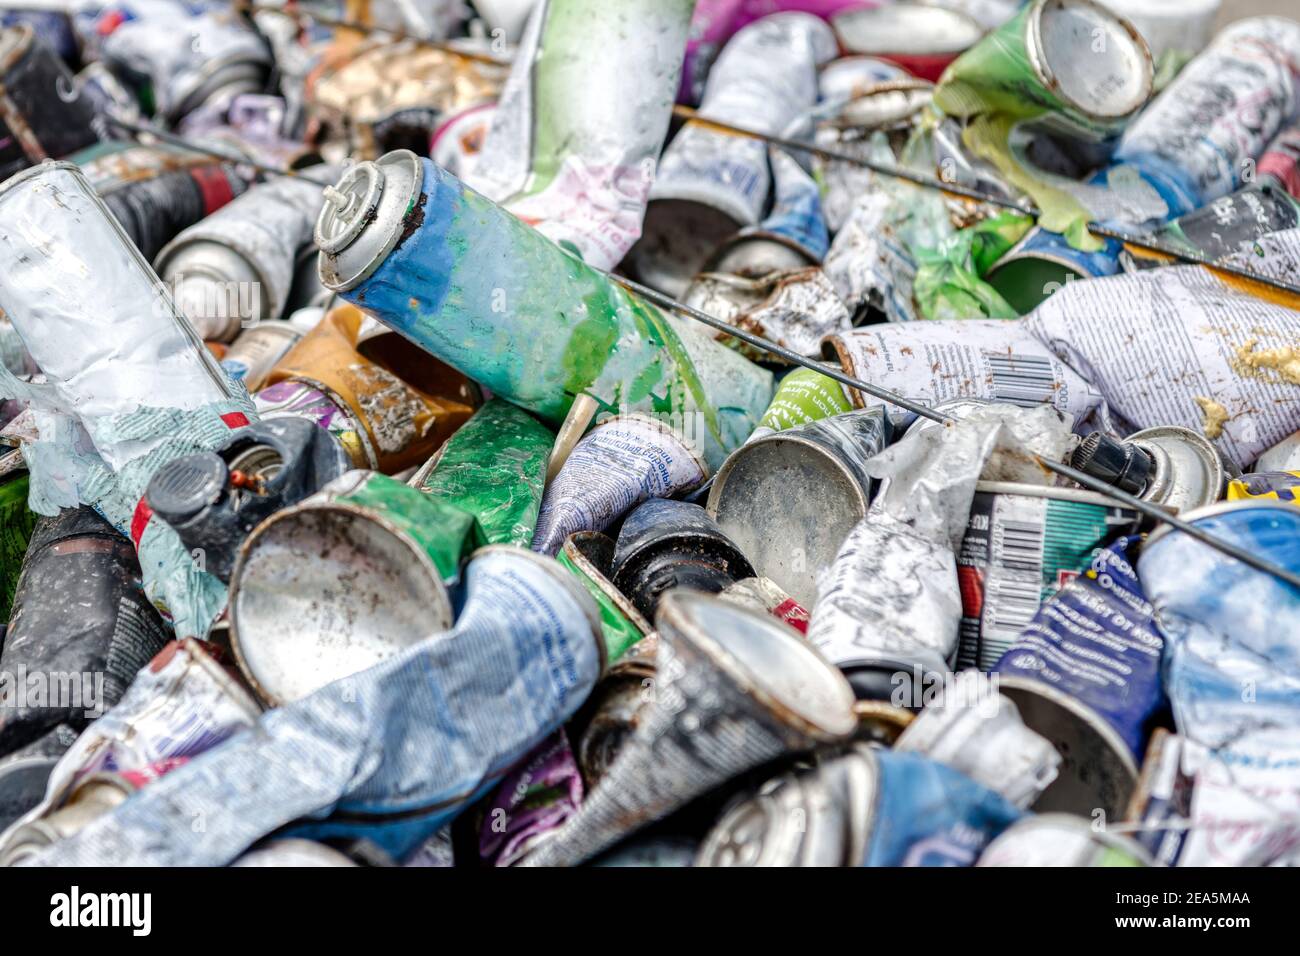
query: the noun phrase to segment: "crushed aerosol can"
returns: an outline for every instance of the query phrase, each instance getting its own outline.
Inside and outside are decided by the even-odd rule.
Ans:
[[[761,221],[772,182],[766,144],[710,129],[709,118],[776,135],[784,133],[817,99],[817,69],[836,54],[833,33],[824,21],[804,13],[786,13],[765,17],[740,31],[726,47],[711,70],[698,118],[688,122],[665,149],[649,198],[641,238],[628,254],[627,265],[639,280],[663,292],[680,297],[717,247],[740,229]]]
[[[171,767],[182,758],[194,757],[254,723],[260,710],[249,695],[209,653],[213,649],[193,639],[168,644],[137,677],[119,703],[72,742],[51,772],[42,800],[0,837],[0,859],[15,850],[12,839],[22,826],[40,821],[66,803],[78,783],[98,773],[146,772],[151,767]]]
[[[540,502],[546,457],[552,438],[550,431],[519,409],[497,400],[487,404],[440,453],[427,474],[416,474],[411,485],[367,471],[351,471],[293,507],[277,510],[245,539],[230,580],[231,641],[241,668],[263,699],[275,703],[300,699],[320,687],[388,659],[432,634],[450,628],[454,620],[451,590],[460,580],[461,564],[473,548],[489,544],[526,544],[531,538]]]
[[[328,193],[316,230],[323,284],[497,394],[557,425],[567,416],[576,396],[585,395],[610,412],[649,411],[673,427],[692,428],[711,468],[747,437],[771,397],[771,375],[691,327],[666,319],[656,308],[590,268],[426,160],[401,150],[372,163],[358,163]]]
[[[83,95],[64,63],[26,24],[0,29],[0,126],[0,181],[23,169],[47,159],[59,159],[95,143],[99,138],[93,126],[95,115],[90,100]]]
[[[604,421],[579,441],[559,471],[547,485],[532,546],[535,551],[553,556],[571,534],[580,531],[603,531],[633,507],[652,498],[669,497],[694,490],[709,477],[709,469],[697,451],[683,437],[648,415],[635,414]]]
[[[293,505],[350,469],[351,463],[341,446],[325,431],[302,419],[280,419],[255,423],[237,433],[218,449],[172,460],[157,471],[146,489],[145,499],[155,515],[174,527],[185,547],[204,563],[204,569],[224,581],[229,580],[237,548],[254,526],[276,512]]]
[[[949,766],[997,792],[1021,809],[1027,808],[1054,779],[1061,759],[1050,742],[1024,725],[1013,702],[999,693],[997,685],[975,670],[958,673],[920,712],[895,741],[894,751],[920,753]]]
[[[659,636],[654,694],[637,717],[635,728],[577,814],[524,858],[522,865],[551,866],[582,862],[725,780],[779,756],[845,740],[854,730],[853,695],[843,677],[794,633],[766,615],[753,613],[710,596],[679,590],[664,597],[656,621]]]
[[[282,357],[266,376],[267,384],[255,397],[262,417],[290,413],[314,420],[340,440],[356,466],[393,474],[423,463],[470,416],[481,401],[477,386],[457,371],[423,353],[351,305],[333,308]]]
[[[1066,813],[1047,813],[1026,818],[1015,824],[991,843],[975,865],[985,867],[1140,867],[1153,865],[1147,852],[1133,840],[1098,827],[1090,820]]]
[[[566,540],[562,548],[555,556],[558,562],[575,574],[597,603],[601,614],[601,624],[609,660],[615,663],[635,645],[652,632],[653,628],[641,613],[611,581],[615,542],[600,531],[576,532]]]
[[[40,519],[34,530],[18,583],[0,660],[4,706],[0,711],[0,756],[28,743],[62,722],[79,729],[117,703],[137,673],[168,642],[165,626],[141,589],[140,567],[130,541],[90,508],[83,507]]]
[[[1162,696],[1160,670],[1164,639],[1155,622],[1154,611],[1131,564],[1137,538],[1125,536],[1097,554],[1086,573],[1071,580],[1040,608],[1034,619],[993,668],[1000,691],[1015,703],[1026,725],[1051,741],[1063,758],[1059,776],[1032,806],[1041,813],[1056,810],[1091,817],[1102,812],[1108,820],[1122,819],[1137,779],[1137,766]]]
[[[1097,551],[1121,535],[1137,532],[1141,518],[1138,513],[1096,493],[1074,488],[983,481],[977,487],[957,561],[963,608],[957,666],[991,670],[1034,618],[1041,606],[1067,582],[1088,568]]]
[[[112,814],[40,854],[39,863],[57,865],[76,861],[133,865],[225,865],[261,838],[300,820],[283,834],[318,840],[367,839],[399,863],[412,855],[437,831],[496,786],[506,769],[514,765],[571,716],[590,693],[604,666],[597,611],[584,589],[552,561],[520,548],[496,546],[481,550],[467,568],[465,602],[455,630],[441,634],[427,628],[429,639],[370,669],[263,715],[256,733],[238,735],[151,784]],[[196,840],[191,823],[195,813],[239,824],[212,828]],[[329,745],[302,748],[303,739],[319,740],[324,733]],[[238,770],[258,766],[257,775]]]
[[[699,505],[670,499],[653,499],[637,507],[625,520],[620,530],[612,563],[612,582],[647,619],[654,619],[658,605],[668,591],[679,586],[715,594],[734,581],[754,576],[754,571],[744,553]]]
[[[1202,434],[1180,426],[1161,426],[1136,432],[1121,442],[1099,432],[1086,436],[1072,456],[1073,466],[1110,483],[1129,493],[1181,512],[1206,506],[1222,498],[1227,480],[1237,472]]]
[[[232,163],[164,144],[149,146],[114,140],[97,144],[67,157],[78,165],[145,258],[152,262],[165,245],[184,229],[222,208],[246,190],[249,184]]]
[[[204,339],[231,342],[243,327],[283,317],[300,248],[311,242],[313,223],[320,209],[323,185],[338,174],[330,167],[315,167],[303,171],[303,178],[283,177],[253,187],[241,196],[178,234],[160,250],[153,262],[160,278],[173,289],[177,304]]]
[[[865,470],[865,463],[885,448],[892,431],[882,406],[829,416],[749,442],[729,457],[713,481],[708,498],[708,512],[746,555],[758,573],[771,579],[807,608],[817,597],[816,576],[833,561],[849,531],[866,516],[872,492],[872,478]]]
[[[1296,63],[1300,63],[1300,23],[1278,17],[1254,17],[1226,26],[1205,50],[1193,59],[1123,134],[1115,153],[1116,160],[1133,164],[1147,173],[1172,179],[1198,198],[1197,207],[1233,192],[1242,184],[1242,177],[1285,123],[1294,118],[1297,99]]]
[[[849,53],[876,57],[896,63],[912,75],[936,82],[946,67],[984,36],[984,28],[966,13],[936,5],[900,4],[849,10],[838,14],[831,21],[842,48]]]
[[[921,754],[881,750],[858,744],[844,752],[820,758],[814,767],[800,769],[770,781],[754,795],[735,804],[716,825],[699,850],[696,866],[971,866],[989,842],[1021,818],[1021,813],[998,793]]]

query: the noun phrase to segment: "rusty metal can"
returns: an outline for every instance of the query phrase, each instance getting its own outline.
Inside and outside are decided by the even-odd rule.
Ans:
[[[392,474],[423,463],[473,412],[480,402],[477,386],[459,372],[414,348],[398,335],[368,319],[356,307],[345,305],[332,309],[320,323],[283,356],[266,377],[268,387],[292,382],[307,386],[325,396],[355,424],[356,442],[343,441],[356,465]],[[299,402],[291,398],[284,410],[291,413]],[[339,421],[337,427],[346,431],[347,422]]]
[[[59,159],[99,140],[93,126],[94,110],[89,100],[82,95],[71,74],[57,55],[26,24],[0,29],[0,181],[23,169],[49,158]]]

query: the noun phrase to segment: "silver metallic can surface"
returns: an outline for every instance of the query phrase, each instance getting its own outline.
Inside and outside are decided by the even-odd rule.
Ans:
[[[233,342],[220,363],[232,377],[243,382],[251,392],[259,388],[274,365],[302,336],[302,332],[294,328],[287,322],[265,322],[243,330]]]
[[[715,597],[679,590],[666,594],[656,619],[660,637],[654,693],[627,744],[575,816],[524,859],[523,865],[544,866],[570,865],[590,857],[725,780],[780,755],[846,739],[855,728],[852,691],[841,675],[795,634],[769,617],[726,604]]]
[[[1202,434],[1180,426],[1159,426],[1131,434],[1126,440],[1147,452],[1153,461],[1153,470],[1140,497],[1176,509],[1181,512],[1203,507],[1218,501],[1222,496],[1229,477],[1235,475],[1238,469],[1226,465],[1223,456]]]
[[[802,605],[810,608],[817,597],[816,574],[831,563],[848,533],[867,514],[872,482],[862,465],[885,447],[890,430],[882,407],[832,416],[751,441],[732,454],[720,469],[709,492],[708,511],[748,557],[758,573],[772,579]]]

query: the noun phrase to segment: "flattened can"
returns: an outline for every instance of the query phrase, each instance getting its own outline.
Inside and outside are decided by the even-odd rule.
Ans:
[[[1153,865],[1146,850],[1129,838],[1094,827],[1091,820],[1067,813],[1050,813],[1029,817],[1018,822],[991,843],[975,865],[981,867],[1141,867]]]
[[[811,607],[817,597],[816,576],[819,570],[830,565],[851,528],[866,516],[873,482],[864,469],[866,461],[884,449],[892,432],[882,406],[830,416],[751,441],[731,455],[717,474],[709,493],[708,510],[723,531],[733,538],[760,574],[773,580],[801,605]]]
[[[958,666],[991,670],[1049,598],[1066,583],[1087,569],[1097,551],[1116,537],[1136,531],[1141,517],[1136,511],[1119,506],[1103,495],[1077,489],[998,482],[979,482],[972,504],[965,534],[957,558],[957,572],[963,610],[957,660]]]
[[[912,75],[936,82],[945,68],[963,52],[978,42],[984,36],[984,28],[970,16],[960,11],[937,6],[908,4],[849,10],[836,14],[831,21],[841,46],[847,53],[873,56],[896,63]]]
[[[60,159],[99,140],[93,125],[95,116],[92,104],[80,91],[68,69],[55,53],[26,24],[0,29],[0,182],[23,169],[47,159]]]
[[[1300,224],[1300,204],[1276,182],[1266,180],[1236,190],[1176,219],[1160,229],[1153,238],[1162,245],[1200,254],[1212,260],[1242,252],[1250,253],[1261,236],[1293,228]],[[1169,256],[1128,247],[1120,259],[1126,267],[1165,264]]]
[[[658,497],[668,497],[697,488],[709,475],[708,465],[683,437],[647,415],[635,414],[604,421],[581,439],[546,489],[532,549],[553,556],[572,533],[579,531],[601,531],[642,501]]]

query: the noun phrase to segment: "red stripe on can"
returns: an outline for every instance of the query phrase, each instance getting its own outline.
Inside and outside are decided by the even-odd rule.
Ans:
[[[777,617],[794,628],[802,634],[806,634],[809,621],[809,614],[801,605],[792,598],[788,598],[772,609],[772,613]]]
[[[230,202],[234,197],[232,185],[223,168],[217,165],[194,166],[189,171],[192,178],[199,187],[203,199],[205,214],[210,214]]]
[[[130,538],[138,551],[142,534],[153,516],[152,508],[147,503],[143,496],[137,504],[132,519],[130,529]]]
[[[231,412],[220,415],[220,419],[230,428],[233,429],[246,426],[250,424],[249,420],[245,414],[241,412]]]

